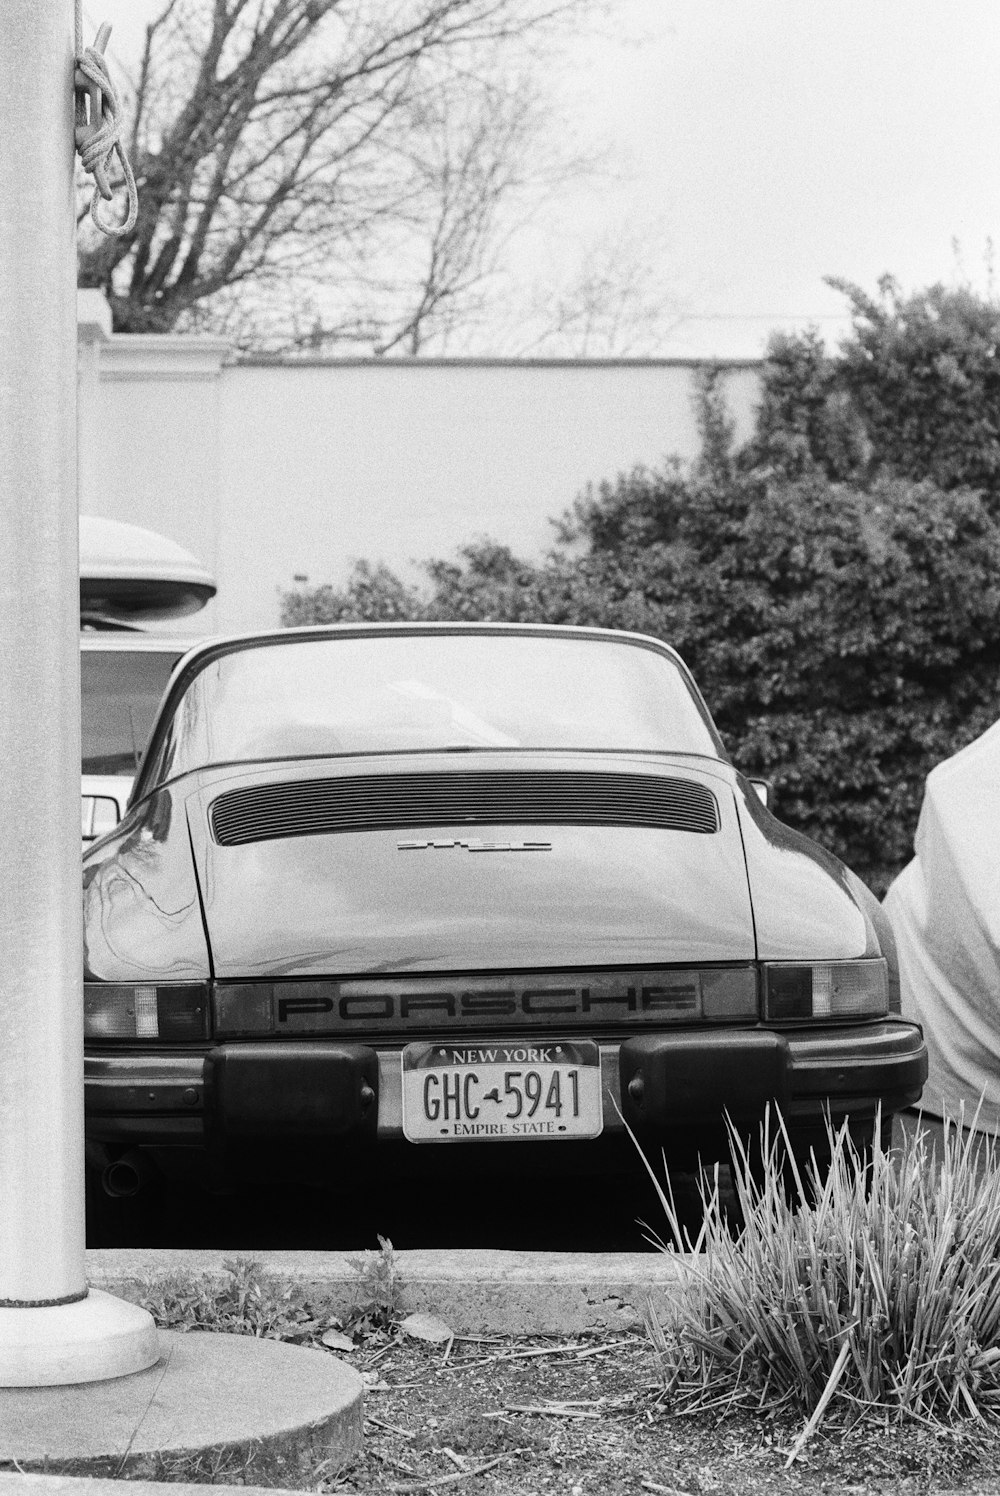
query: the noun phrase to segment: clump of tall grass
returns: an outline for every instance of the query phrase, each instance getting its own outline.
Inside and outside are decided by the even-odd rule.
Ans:
[[[646,1315],[666,1390],[697,1404],[723,1399],[772,1411],[779,1406],[811,1414],[804,1438],[833,1403],[849,1418],[869,1412],[938,1422],[1000,1413],[1000,1166],[980,1134],[950,1127],[945,1143],[935,1151],[923,1129],[901,1149],[884,1152],[877,1137],[870,1157],[861,1158],[845,1127],[829,1131],[829,1171],[796,1168],[781,1117],[763,1127],[760,1159],[754,1160],[735,1130],[731,1130],[733,1184],[743,1224],[732,1233],[717,1173],[702,1180],[704,1220],[693,1242],[680,1223],[670,1186],[657,1185],[670,1232],[693,1253],[687,1260],[688,1292],[678,1296],[668,1322]]]

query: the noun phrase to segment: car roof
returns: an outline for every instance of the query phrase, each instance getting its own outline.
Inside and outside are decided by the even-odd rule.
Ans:
[[[684,676],[710,724],[711,716],[688,667],[675,649],[653,636],[599,627],[520,622],[389,621],[385,622],[349,622],[290,628],[225,636],[206,640],[192,648],[184,660],[183,666],[172,678],[170,693],[163,702],[175,702],[203,667],[226,656],[273,645],[281,646],[341,638],[389,637],[429,635],[460,635],[574,638],[640,647],[668,657]],[[718,735],[712,723],[712,733]]]
[[[344,622],[252,632],[205,640],[193,649],[188,668],[194,671],[205,658],[219,658],[225,655],[264,646],[325,639],[417,635],[476,635],[491,636],[512,635],[577,638],[614,643],[625,643],[653,649],[670,657],[687,673],[687,668],[678,652],[671,646],[653,636],[603,627],[525,622],[461,621],[392,621],[381,622]]]

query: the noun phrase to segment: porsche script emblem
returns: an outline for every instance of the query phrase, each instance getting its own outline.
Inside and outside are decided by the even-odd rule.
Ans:
[[[396,847],[402,851],[463,848],[470,852],[499,852],[548,851],[552,850],[552,843],[544,841],[518,841],[514,842],[486,841],[478,839],[436,839],[399,841]]]

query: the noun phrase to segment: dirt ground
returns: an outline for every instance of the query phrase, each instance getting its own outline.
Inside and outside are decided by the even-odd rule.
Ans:
[[[397,1338],[344,1355],[366,1380],[364,1455],[346,1468],[316,1470],[312,1485],[333,1496],[451,1490],[471,1496],[538,1496],[539,1492],[581,1496],[641,1496],[645,1493],[739,1493],[743,1496],[780,1496],[794,1492],[850,1492],[897,1496],[956,1490],[1000,1492],[1000,1428],[969,1424],[938,1432],[921,1425],[843,1429],[832,1420],[815,1435],[790,1470],[784,1466],[805,1420],[739,1413],[722,1407],[692,1415],[663,1398],[654,1353],[642,1336],[566,1340],[461,1339],[438,1347]]]

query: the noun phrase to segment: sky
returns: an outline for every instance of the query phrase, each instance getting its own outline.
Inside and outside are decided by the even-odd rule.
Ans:
[[[845,329],[843,297],[824,284],[826,276],[845,278],[873,292],[881,275],[891,273],[907,290],[965,279],[982,292],[991,288],[991,238],[1000,243],[1000,13],[995,0],[653,0],[608,0],[609,23],[569,44],[553,79],[566,127],[581,147],[607,150],[610,164],[600,185],[567,201],[551,254],[592,239],[633,237],[676,302],[676,316],[664,332],[656,353],[737,356],[759,354],[771,329],[815,323],[832,342]],[[159,8],[158,0],[84,0],[87,17],[113,23],[111,50],[125,62],[137,56],[143,21]]]

